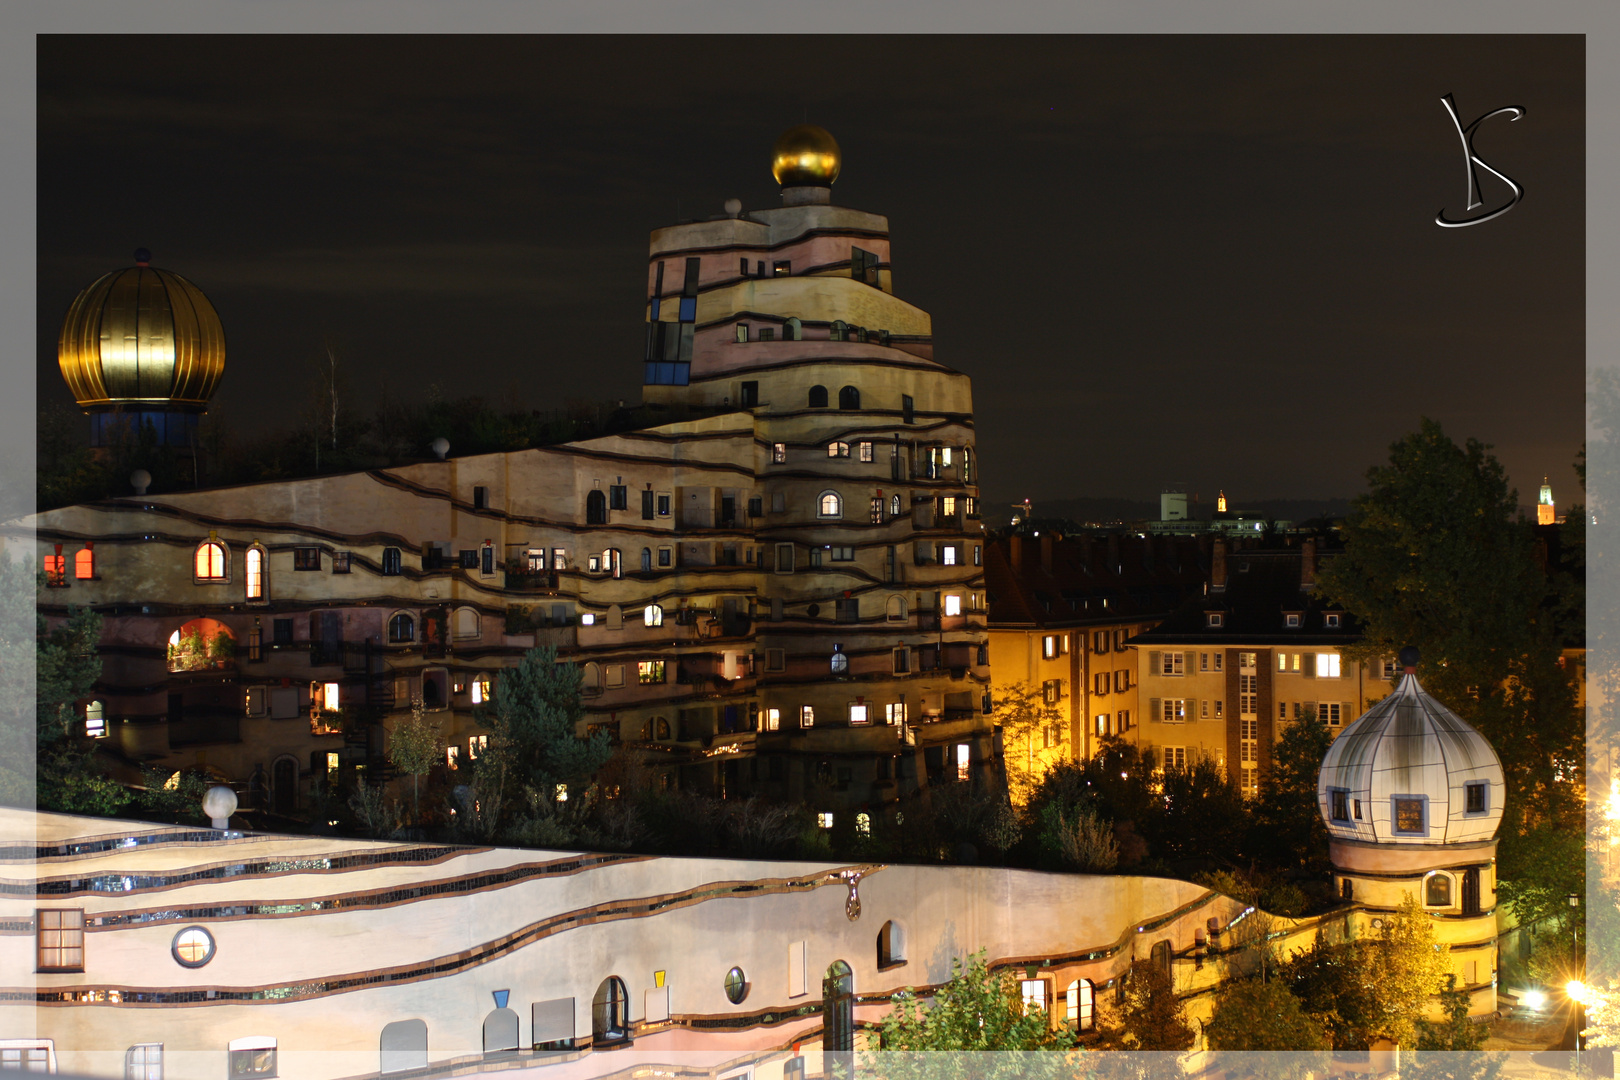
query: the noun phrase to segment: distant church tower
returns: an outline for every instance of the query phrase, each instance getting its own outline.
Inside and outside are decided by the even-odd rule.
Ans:
[[[1537,524],[1542,525],[1556,524],[1556,512],[1551,489],[1548,479],[1545,475],[1540,489],[1537,508]]]
[[[116,442],[124,430],[134,439],[150,424],[159,446],[192,447],[198,415],[204,413],[224,371],[225,339],[219,316],[201,290],[177,274],[150,266],[151,255],[145,248],[135,251],[135,265],[101,276],[78,295],[69,309],[59,337],[59,364],[65,381],[79,404],[92,418],[92,447],[103,447]]]
[[[1330,859],[1340,897],[1362,905],[1356,914],[1357,934],[1372,930],[1410,894],[1434,917],[1435,940],[1449,945],[1458,987],[1471,993],[1471,1015],[1491,1014],[1496,1009],[1495,835],[1503,813],[1504,781],[1501,763],[1485,737],[1425,692],[1416,678],[1417,650],[1408,646],[1399,656],[1406,673],[1393,693],[1375,704],[1333,741],[1324,759],[1318,781],[1319,808],[1330,835]]]

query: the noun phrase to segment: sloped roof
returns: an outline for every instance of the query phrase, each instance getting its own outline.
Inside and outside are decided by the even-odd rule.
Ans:
[[[1201,593],[1208,576],[1208,556],[1197,537],[1121,535],[1062,537],[1002,537],[986,545],[985,573],[990,627],[1063,627],[1165,617],[1190,597]]]

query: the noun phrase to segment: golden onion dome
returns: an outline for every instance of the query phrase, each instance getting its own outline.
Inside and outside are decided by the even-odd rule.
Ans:
[[[832,135],[817,125],[801,124],[789,128],[778,137],[773,148],[772,174],[783,187],[802,186],[829,186],[835,182],[841,170],[841,150]]]
[[[178,274],[149,266],[150,254],[143,249],[136,251],[136,265],[104,275],[82,291],[70,306],[59,337],[59,363],[64,378],[81,407],[92,412],[128,407],[203,412],[223,375],[226,339],[216,311],[201,290]]]

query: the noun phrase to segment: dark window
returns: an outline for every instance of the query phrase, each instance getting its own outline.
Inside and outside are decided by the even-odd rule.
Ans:
[[[478,549],[464,549],[459,552],[459,567],[463,569],[476,570],[479,565],[479,553]]]
[[[382,556],[382,574],[389,576],[396,576],[401,574],[401,550],[392,546],[384,549]]]
[[[294,548],[294,570],[304,571],[311,570],[318,571],[320,567],[320,548],[300,546]]]
[[[587,524],[607,524],[607,502],[605,494],[601,490],[597,489],[588,493],[586,503],[586,514]]]
[[[627,485],[610,485],[610,508],[614,510],[628,510]]]
[[[334,552],[332,572],[335,574],[346,574],[350,572],[350,551]]]
[[[901,647],[893,650],[893,669],[896,674],[905,674],[910,672],[910,648]]]
[[[661,547],[658,552],[658,565],[661,567],[669,567],[671,564],[671,559],[672,549],[668,547]]]
[[[1348,792],[1341,790],[1331,790],[1331,819],[1335,821],[1349,821]]]
[[[852,386],[844,386],[839,393],[839,409],[852,411],[860,409],[860,393],[858,389]]]
[[[279,647],[291,646],[293,642],[293,624],[291,618],[278,618],[273,620],[272,629],[272,642],[274,646]]]
[[[481,562],[480,569],[483,574],[494,574],[494,549],[492,545],[485,545],[480,549],[481,553]]]
[[[849,599],[837,599],[836,604],[836,621],[850,623],[857,622],[859,618],[859,599],[854,597]]]
[[[652,569],[652,553],[650,548],[643,548],[641,552],[641,568],[642,572],[650,572]]]
[[[268,1078],[277,1076],[277,1049],[273,1046],[268,1047],[245,1049],[232,1049],[228,1051],[228,1076],[234,1080],[247,1077]]]
[[[988,643],[979,643],[977,647],[977,658],[976,662],[978,666],[987,666],[989,663],[989,648]]]
[[[657,498],[657,510],[658,516],[669,516],[671,512],[671,496],[666,494],[660,494]]]
[[[756,407],[759,403],[759,385],[757,381],[746,381],[741,384],[739,404],[744,408]]]
[[[1419,798],[1397,798],[1392,800],[1393,830],[1398,833],[1419,834],[1425,832],[1423,800]]]
[[[902,395],[902,404],[903,422],[907,424],[911,424],[915,422],[914,399],[909,395]]]
[[[740,259],[740,274],[745,277],[748,276],[749,265],[749,261],[745,256]]]
[[[772,266],[773,276],[777,277],[790,276],[791,272],[791,263],[788,261],[775,261]]]
[[[810,388],[808,394],[808,406],[812,408],[824,408],[828,406],[829,397],[827,389],[823,386],[817,385]]]
[[[641,517],[645,520],[651,520],[654,516],[654,493],[650,490],[646,490],[641,493]]]
[[[851,264],[851,277],[855,280],[875,286],[879,285],[878,268],[878,257],[875,253],[852,247]]]
[[[390,619],[388,626],[388,641],[394,644],[411,643],[414,639],[414,621],[411,615],[402,613],[394,616]]]
[[[263,657],[263,642],[262,627],[256,623],[249,631],[248,648],[248,661],[261,661]]]
[[[610,977],[602,983],[593,999],[593,1041],[598,1044],[627,1041],[629,1037],[629,1000],[625,985],[619,977]]]
[[[763,515],[763,504],[762,497],[758,496],[754,496],[749,498],[747,502],[747,512],[750,517],[757,517]]]
[[[757,276],[761,278],[766,277],[766,264],[764,260],[757,260]]]
[[[473,505],[474,509],[483,509],[487,508],[487,488],[483,486],[475,486],[473,489]]]
[[[1487,807],[1486,800],[1486,785],[1482,783],[1470,783],[1465,786],[1466,798],[1466,812],[1472,814],[1484,813]]]

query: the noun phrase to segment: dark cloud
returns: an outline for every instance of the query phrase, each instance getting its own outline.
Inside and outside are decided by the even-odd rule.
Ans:
[[[1584,45],[1579,37],[773,37],[302,37],[42,38],[39,51],[41,397],[66,399],[53,365],[55,328],[75,291],[143,244],[206,289],[227,322],[232,357],[218,404],[246,425],[268,425],[296,406],[304,360],[335,339],[362,383],[406,394],[525,386],[529,403],[637,396],[646,234],[679,218],[713,214],[729,195],[759,207],[776,199],[764,160],[777,130],[805,118],[829,126],[846,150],[837,200],[891,216],[898,293],[934,314],[940,359],[973,375],[987,497],[1148,496],[1168,480],[1257,497],[1345,495],[1422,414],[1494,444],[1522,490],[1548,472],[1567,490],[1583,424]],[[1461,210],[1464,177],[1457,138],[1439,98],[1451,92],[1465,121],[1504,104],[1526,108],[1524,120],[1481,127],[1476,148],[1528,189],[1514,212],[1478,229],[1440,230],[1431,221],[1441,206]]]

